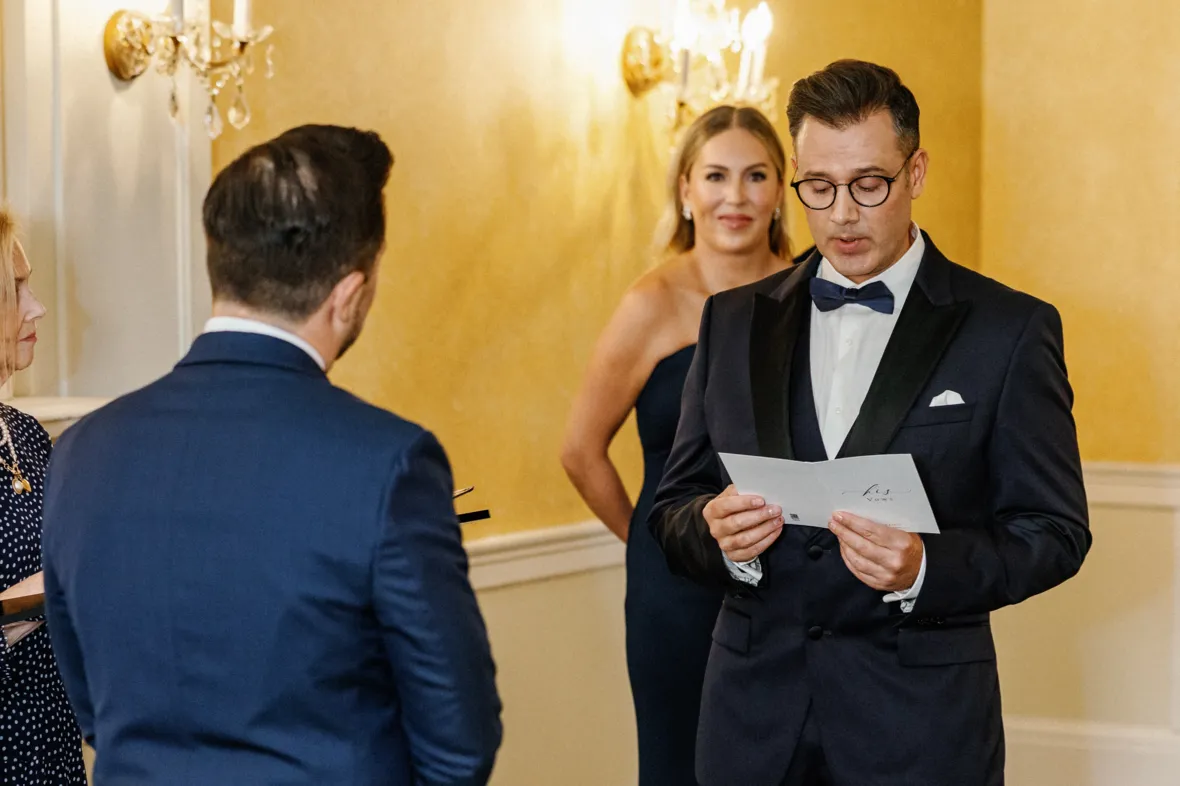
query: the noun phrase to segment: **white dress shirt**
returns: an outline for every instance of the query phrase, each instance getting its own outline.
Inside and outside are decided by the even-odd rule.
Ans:
[[[219,316],[208,319],[204,327],[203,333],[226,332],[235,332],[259,334],[279,339],[298,347],[311,357],[322,370],[326,370],[326,363],[318,351],[306,341],[299,336],[270,324],[261,321],[236,317]]]
[[[915,223],[911,229],[911,246],[896,263],[874,278],[858,284],[841,275],[826,258],[821,260],[818,277],[847,288],[858,288],[877,281],[883,282],[894,295],[894,311],[890,314],[883,314],[861,304],[847,304],[833,311],[822,312],[812,303],[810,318],[810,370],[816,413],[828,459],[836,457],[857,418],[894,328],[914,282],[925,250],[925,241]],[[924,552],[919,573],[914,585],[906,591],[890,593],[883,598],[887,602],[902,601],[902,611],[909,612],[924,580],[927,559]],[[761,579],[762,571],[758,560],[740,564],[725,560],[733,577],[754,585]]]

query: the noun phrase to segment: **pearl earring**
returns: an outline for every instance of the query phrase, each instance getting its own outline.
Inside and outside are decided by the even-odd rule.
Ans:
[[[776,208],[773,215],[774,220],[780,220],[781,218],[781,208],[776,207]]]
[[[691,211],[688,205],[684,204],[682,211],[682,215],[685,220],[691,222],[693,219]]]

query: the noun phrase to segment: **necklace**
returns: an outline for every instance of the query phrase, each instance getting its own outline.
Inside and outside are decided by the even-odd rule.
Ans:
[[[6,422],[3,417],[0,417],[0,430],[3,436],[0,444],[7,444],[9,454],[11,458],[11,464],[0,457],[0,465],[13,474],[12,484],[13,491],[18,495],[32,490],[30,483],[23,475],[19,467],[15,447]]]

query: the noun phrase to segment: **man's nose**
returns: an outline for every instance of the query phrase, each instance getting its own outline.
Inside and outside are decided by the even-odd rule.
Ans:
[[[834,222],[843,225],[855,223],[859,218],[859,206],[852,197],[849,186],[837,187],[835,201],[832,207],[832,213],[831,217]]]

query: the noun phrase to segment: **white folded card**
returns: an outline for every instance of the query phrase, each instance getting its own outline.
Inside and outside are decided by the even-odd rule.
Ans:
[[[939,530],[911,454],[891,454],[845,458],[822,462],[803,462],[726,453],[719,453],[720,457],[738,492],[760,496],[769,504],[778,505],[787,524],[826,528],[834,512],[843,511],[858,515],[881,524],[911,532],[937,534]]]

